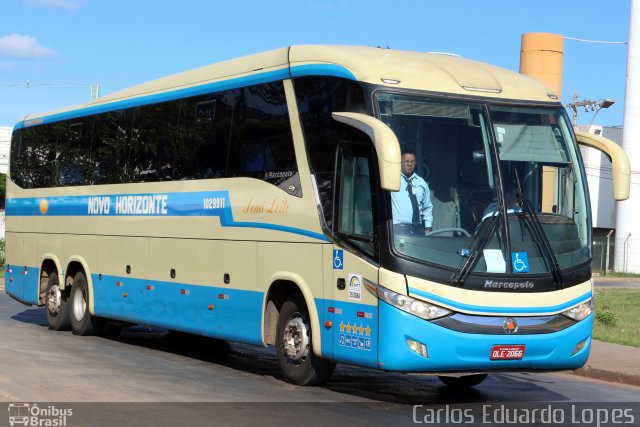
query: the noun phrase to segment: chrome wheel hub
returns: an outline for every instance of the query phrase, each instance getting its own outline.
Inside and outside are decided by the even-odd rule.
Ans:
[[[73,291],[74,293],[72,300],[73,300],[73,312],[74,316],[77,321],[81,321],[83,319],[86,309],[86,302],[81,288],[78,287]]]
[[[282,346],[284,347],[286,357],[292,362],[299,363],[304,361],[308,355],[309,351],[309,328],[306,320],[300,314],[296,314],[290,318],[285,327]]]
[[[61,291],[59,285],[56,284],[50,287],[47,294],[46,307],[50,315],[54,316],[58,314],[60,310],[61,302]]]

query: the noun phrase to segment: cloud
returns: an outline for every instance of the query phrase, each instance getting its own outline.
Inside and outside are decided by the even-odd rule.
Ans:
[[[66,0],[25,0],[30,4],[36,6],[43,6],[61,9],[72,11],[77,10],[81,5],[77,2]]]
[[[21,58],[46,58],[55,56],[55,51],[40,45],[36,39],[30,36],[17,34],[13,33],[6,36],[0,37],[0,55]]]

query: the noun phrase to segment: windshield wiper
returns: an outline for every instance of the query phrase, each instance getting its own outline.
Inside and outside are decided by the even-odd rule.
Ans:
[[[516,196],[518,206],[522,209],[521,216],[524,223],[529,225],[533,236],[552,274],[554,281],[559,289],[564,289],[564,281],[559,264],[549,241],[535,212],[532,208],[529,200],[522,197],[522,190],[517,170],[514,169],[515,174]]]
[[[498,223],[498,218],[502,210],[502,202],[499,197],[498,203],[495,210],[488,220],[488,222],[479,238],[475,247],[471,249],[469,256],[467,260],[456,276],[451,278],[448,283],[458,286],[462,286],[468,277],[470,273],[478,261],[480,252],[487,246],[497,227]]]

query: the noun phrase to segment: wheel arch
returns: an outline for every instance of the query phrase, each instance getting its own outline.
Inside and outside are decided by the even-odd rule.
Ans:
[[[310,287],[303,277],[298,274],[289,272],[277,272],[271,277],[269,289],[265,294],[263,305],[264,310],[263,321],[263,345],[271,344],[275,345],[276,330],[278,315],[283,304],[290,296],[296,293],[300,293],[304,300],[307,308],[314,333],[312,335],[312,349],[316,355],[321,356],[321,339],[319,314],[313,297],[313,293]]]

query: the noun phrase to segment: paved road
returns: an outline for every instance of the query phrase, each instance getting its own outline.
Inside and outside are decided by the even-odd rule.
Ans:
[[[422,375],[403,375],[341,365],[327,386],[312,388],[294,386],[281,381],[273,351],[242,345],[225,346],[213,341],[201,340],[174,341],[163,331],[139,327],[130,329],[117,339],[73,336],[70,332],[48,331],[43,309],[23,306],[0,291],[0,402],[44,402],[40,406],[57,405],[75,410],[73,420],[66,425],[105,425],[136,420],[138,425],[174,425],[188,419],[192,425],[201,425],[213,419],[249,425],[278,425],[301,422],[311,425],[376,423],[386,425],[413,424],[414,405],[436,405],[456,407],[509,404],[526,406],[533,402],[551,402],[555,405],[565,405],[571,402],[610,402],[613,406],[625,402],[640,402],[640,388],[604,383],[567,374],[507,374],[493,375],[478,387],[466,393],[457,393],[447,389],[436,378]],[[0,426],[7,422],[5,411],[0,403]],[[634,409],[640,423],[640,405]],[[78,402],[113,402],[93,404]],[[422,407],[417,407],[422,420]],[[150,402],[132,404],[123,402]]]

